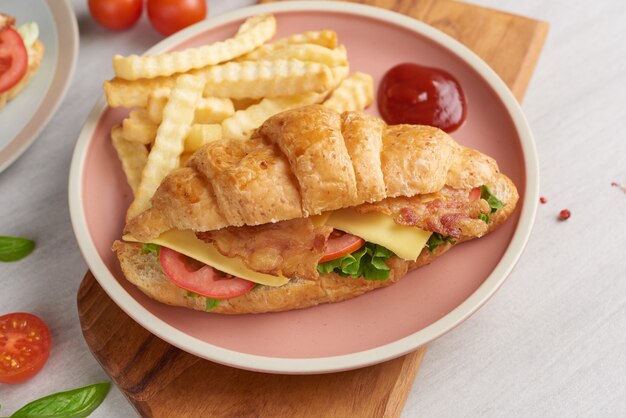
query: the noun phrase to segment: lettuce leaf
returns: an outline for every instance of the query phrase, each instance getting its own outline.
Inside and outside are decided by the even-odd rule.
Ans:
[[[391,269],[387,266],[386,261],[395,254],[386,248],[377,244],[367,242],[363,247],[356,251],[343,257],[318,264],[317,269],[321,274],[328,273],[333,271],[343,277],[348,277],[357,278],[362,277],[367,280],[388,280]]]
[[[435,251],[436,248],[448,242],[453,245],[457,242],[453,237],[443,235],[439,233],[433,232],[430,237],[426,245],[431,253]]]
[[[141,254],[147,254],[151,253],[157,256],[158,258],[159,254],[160,246],[156,244],[146,243],[142,246]]]
[[[503,208],[504,204],[494,195],[492,193],[486,185],[480,186],[481,194],[481,198],[487,201],[491,209],[491,213],[495,213],[499,209]]]

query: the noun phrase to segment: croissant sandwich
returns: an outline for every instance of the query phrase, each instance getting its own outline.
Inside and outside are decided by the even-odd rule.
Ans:
[[[442,130],[427,126],[402,125],[388,126],[379,118],[359,112],[337,113],[316,104],[276,114],[257,129],[250,140],[219,140],[199,149],[186,166],[169,173],[154,195],[149,208],[127,222],[124,239],[113,245],[125,276],[148,296],[166,304],[226,314],[257,313],[290,310],[349,299],[400,280],[409,271],[428,264],[459,243],[486,235],[504,222],[514,209],[519,195],[511,179],[500,173],[496,161],[476,150],[461,146]]]

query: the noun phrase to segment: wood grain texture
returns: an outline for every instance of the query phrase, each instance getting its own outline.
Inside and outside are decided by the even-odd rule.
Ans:
[[[206,361],[176,348],[153,335],[133,321],[113,303],[96,281],[89,271],[80,286],[77,298],[79,316],[84,337],[95,358],[111,377],[141,416],[168,417],[210,416],[215,417],[344,417],[348,416],[371,417],[399,417],[425,349],[419,350],[408,357],[410,361],[405,357],[362,369],[332,374],[301,376],[266,374],[241,370]]]
[[[81,283],[77,298],[79,317],[86,342],[96,359],[141,416],[160,417],[336,417],[399,417],[425,352],[425,346],[403,357],[381,364],[357,370],[332,374],[305,376],[273,375],[240,370],[210,362],[181,351],[146,331],[125,314],[104,292],[89,271]],[[548,24],[530,19],[450,0],[366,0],[357,2],[391,9],[425,21],[459,40],[478,54],[499,74],[520,101],[523,96],[543,45],[548,29]]]

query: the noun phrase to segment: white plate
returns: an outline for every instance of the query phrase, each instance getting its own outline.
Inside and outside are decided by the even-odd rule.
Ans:
[[[0,12],[14,16],[17,21],[17,26],[29,22],[37,22],[41,34],[39,38],[45,47],[45,53],[39,70],[27,86],[17,97],[10,101],[0,111],[0,173],[23,153],[34,141],[52,117],[65,96],[74,71],[78,53],[79,37],[76,19],[68,0],[0,0]]]

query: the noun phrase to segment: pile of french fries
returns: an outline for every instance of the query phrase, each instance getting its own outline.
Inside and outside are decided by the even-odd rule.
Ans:
[[[371,76],[357,72],[350,75],[346,48],[338,43],[337,34],[331,30],[313,31],[295,34],[269,42],[276,32],[276,21],[273,15],[259,15],[247,19],[232,38],[204,46],[152,56],[114,56],[113,63],[116,77],[103,83],[108,106],[132,109],[126,119],[112,128],[111,137],[128,182],[134,193],[134,200],[127,213],[127,219],[131,219],[149,207],[150,199],[163,179],[173,170],[183,165],[197,149],[210,142],[224,138],[245,140],[268,118],[282,111],[310,104],[319,103],[339,112],[365,109],[373,102],[373,81]]]

